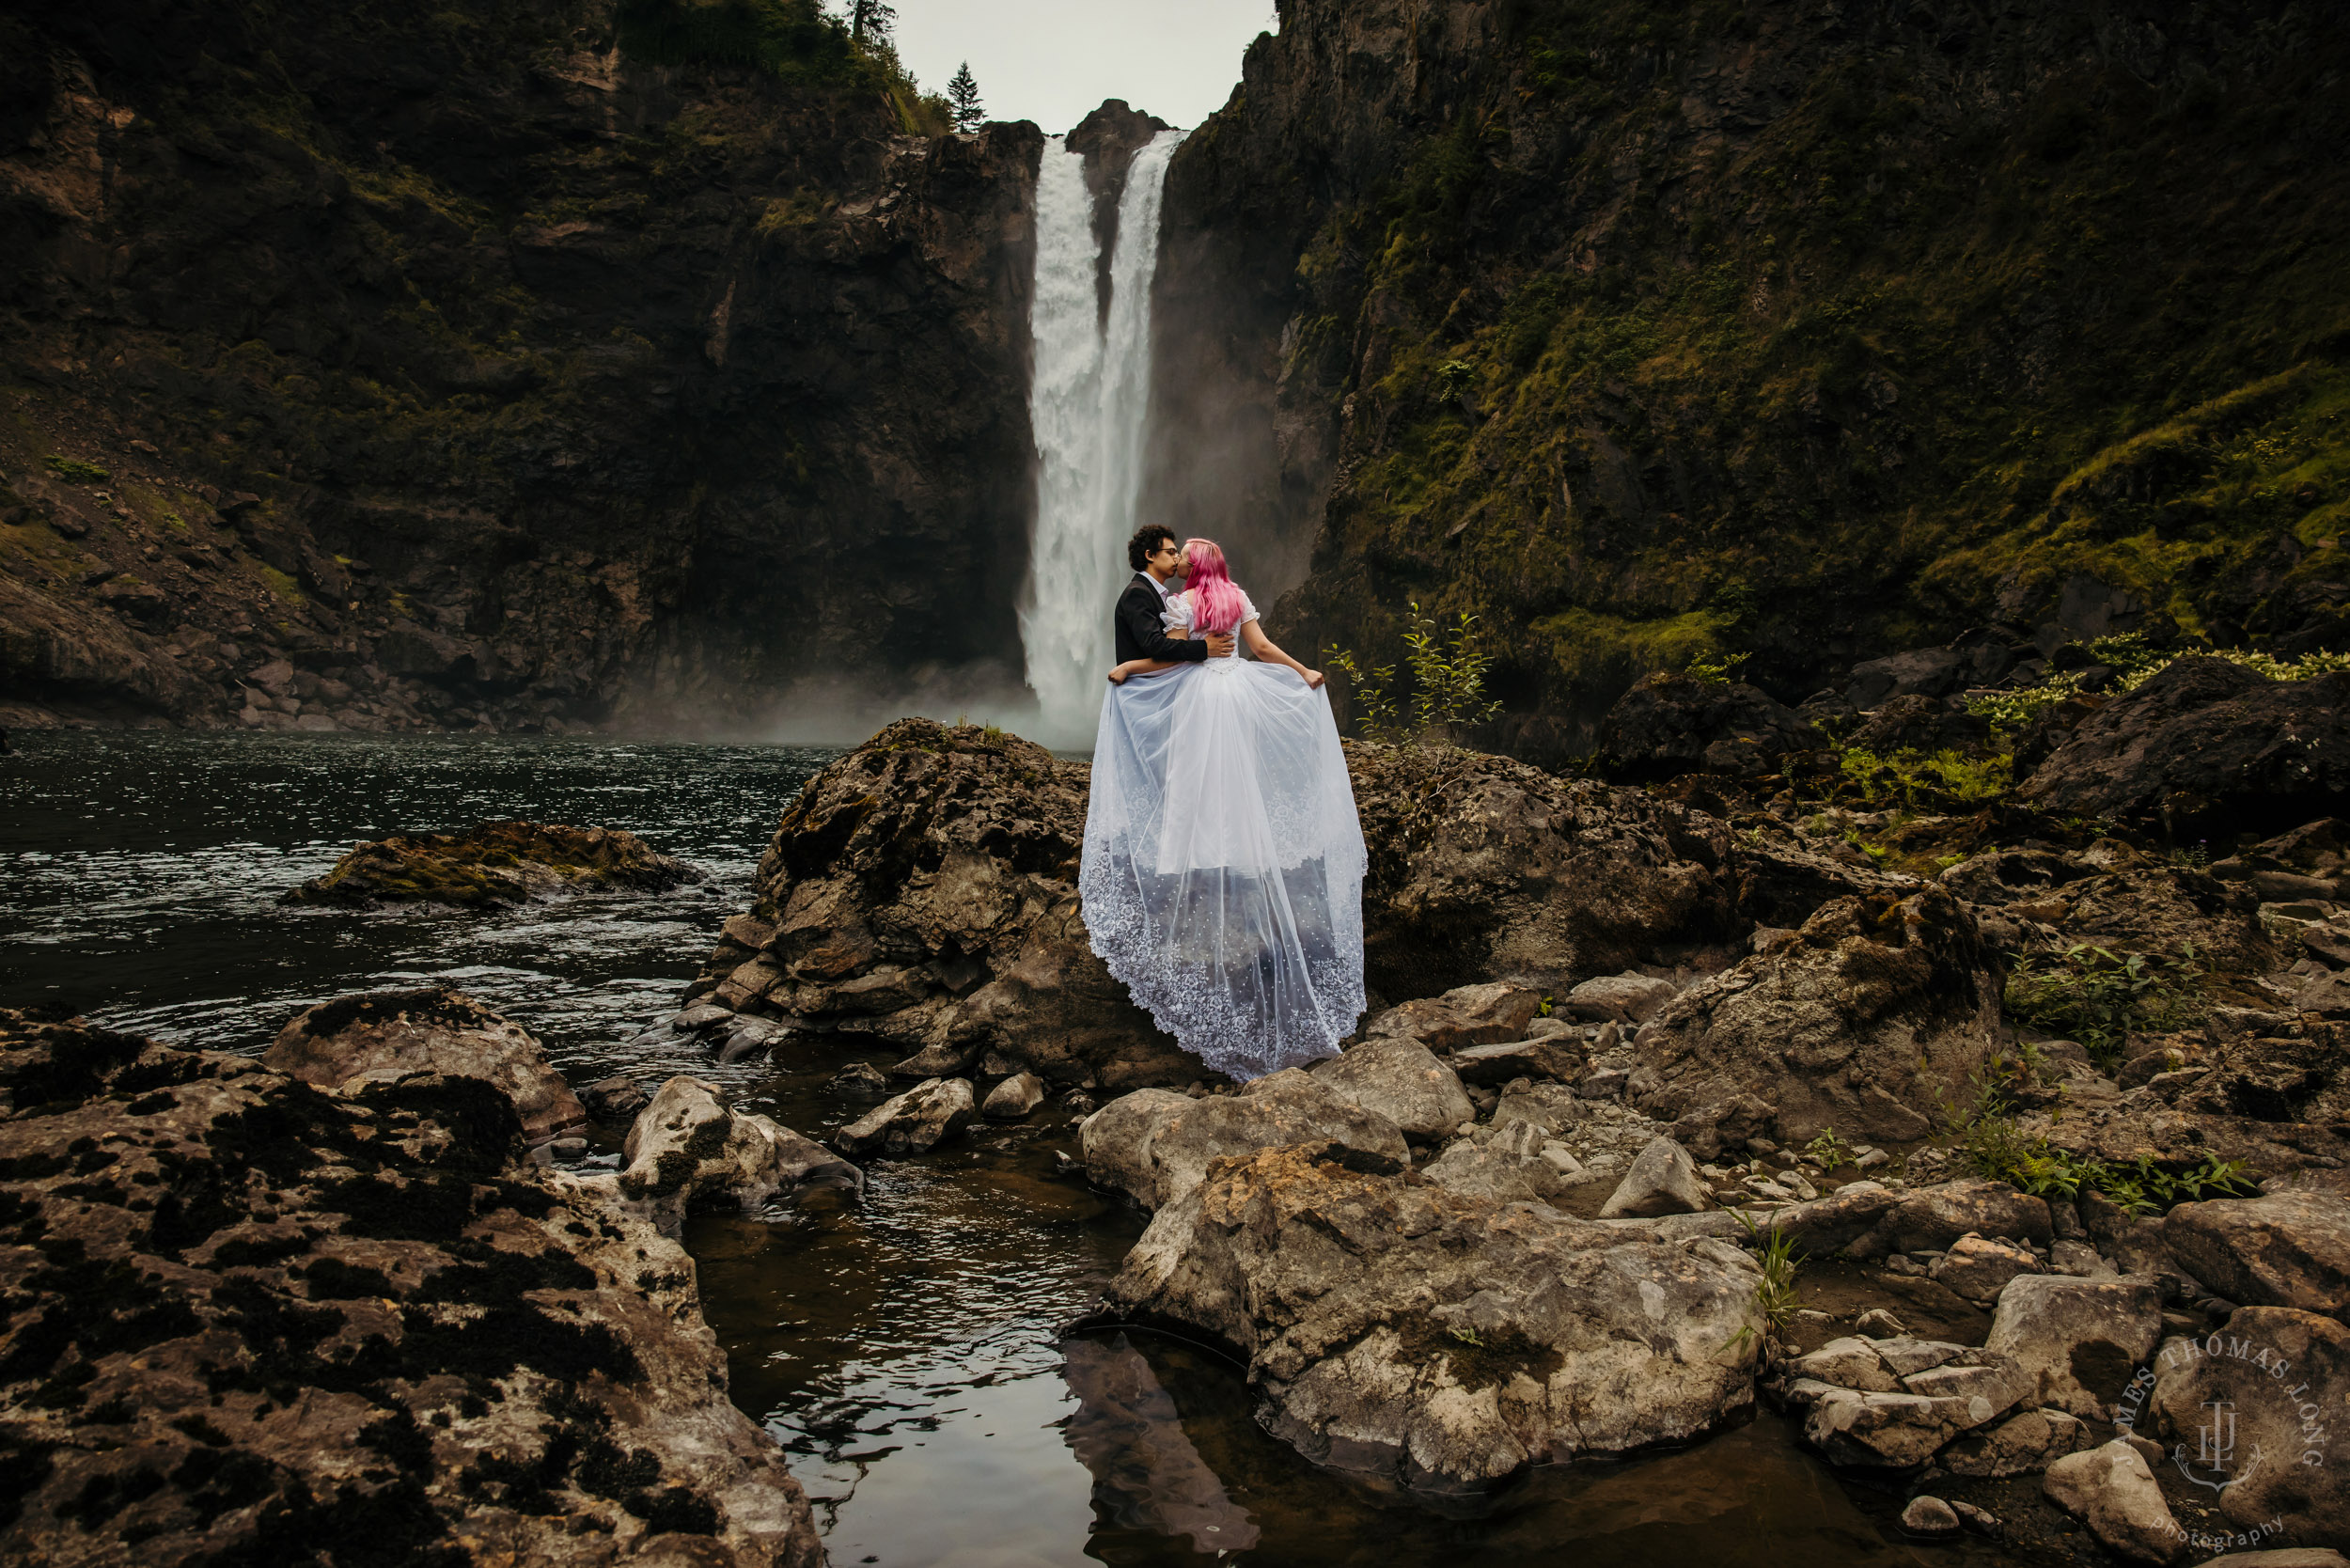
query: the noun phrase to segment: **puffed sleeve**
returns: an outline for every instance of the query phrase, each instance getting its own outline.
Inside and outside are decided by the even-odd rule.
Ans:
[[[1242,598],[1242,611],[1235,627],[1260,619],[1259,612],[1251,600],[1245,590],[1239,590]]]

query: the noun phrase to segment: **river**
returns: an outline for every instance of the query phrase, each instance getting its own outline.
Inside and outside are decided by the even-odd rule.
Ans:
[[[1846,1483],[1801,1451],[1786,1423],[1768,1416],[1706,1443],[1634,1462],[1546,1468],[1483,1509],[1441,1511],[1311,1466],[1255,1428],[1243,1378],[1210,1348],[1157,1336],[1059,1337],[1141,1231],[1139,1215],[1053,1173],[1055,1150],[1075,1147],[1066,1116],[1048,1109],[1017,1129],[984,1129],[926,1159],[875,1165],[862,1203],[689,1224],[707,1314],[729,1353],[734,1400],[783,1443],[815,1502],[832,1562],[909,1568],[1231,1562],[1271,1565],[1755,1564],[1829,1568],[1997,1560],[1987,1544],[1919,1549],[1890,1524],[1900,1498]],[[755,862],[780,811],[830,750],[524,738],[138,734],[24,734],[0,761],[0,1006],[70,1007],[114,1027],[208,1048],[257,1053],[301,1007],[337,995],[429,979],[454,983],[535,1031],[572,1080],[688,1071],[726,1086],[739,1103],[818,1137],[866,1109],[824,1089],[852,1054],[814,1043],[788,1060],[718,1067],[689,1048],[629,1043],[669,1011],[724,917],[745,905]],[[322,912],[275,902],[362,839],[518,817],[628,828],[700,869],[708,880],[672,894],[582,898],[494,915]],[[619,1133],[599,1128],[590,1155],[610,1157]]]

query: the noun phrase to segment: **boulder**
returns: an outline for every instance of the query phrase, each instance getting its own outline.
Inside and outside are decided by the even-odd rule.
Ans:
[[[1448,1061],[1463,1084],[1495,1088],[1520,1077],[1573,1083],[1582,1077],[1587,1062],[1580,1045],[1572,1036],[1561,1033],[1531,1039],[1470,1046],[1452,1053]]]
[[[1679,993],[1679,988],[1666,980],[1634,972],[1592,979],[1575,986],[1559,1006],[1572,1016],[1628,1025],[1642,1024]]]
[[[2161,1238],[2166,1247],[2192,1276],[2223,1298],[2242,1305],[2284,1307],[2323,1314],[2350,1324],[2350,1200],[2326,1192],[2288,1191],[2252,1200],[2219,1200],[2177,1205],[2162,1221]]]
[[[2041,1271],[2041,1261],[2028,1248],[2010,1242],[1989,1239],[1971,1232],[1959,1237],[1931,1266],[1928,1274],[1936,1282],[1961,1297],[1985,1307],[1998,1300],[2002,1290],[2017,1276]]]
[[[2283,827],[2338,814],[2350,792],[2350,675],[2337,673],[2281,682],[2219,658],[2181,658],[2084,719],[2017,791],[2018,799],[2051,812],[2107,818],[2187,839],[2264,823]]]
[[[992,1089],[981,1105],[981,1113],[987,1120],[1013,1121],[1025,1119],[1045,1097],[1045,1086],[1034,1073],[1023,1072],[1005,1078]]]
[[[505,907],[556,894],[609,889],[657,891],[701,880],[699,872],[676,858],[658,854],[635,835],[620,830],[520,822],[484,823],[456,834],[399,835],[359,844],[326,873],[285,893],[283,902],[351,907],[421,902],[479,911]]]
[[[1414,1040],[1432,1051],[1454,1051],[1466,1047],[1523,1039],[1540,1013],[1542,998],[1537,991],[1517,984],[1492,982],[1455,988],[1439,996],[1413,1000],[1375,1014],[1366,1022],[1361,1032],[1366,1039],[1391,1037]]]
[[[1967,1179],[1920,1187],[1903,1195],[1851,1248],[1856,1257],[1881,1257],[1891,1251],[1946,1250],[1966,1233],[2004,1237],[2047,1246],[2053,1239],[2052,1217],[2046,1200],[2022,1193],[2004,1183],[1977,1179]]]
[[[1742,938],[1735,907],[1738,881],[1732,837],[1724,823],[1639,792],[1559,776],[1510,759],[1451,748],[1349,745],[1347,754],[1370,861],[1364,891],[1367,980],[1384,996],[1417,997],[1486,981],[1504,980],[1556,994],[1585,979],[1643,965],[1674,966]],[[1524,1037],[1522,1028],[1486,1041]]]
[[[815,1568],[823,1559],[809,1507],[774,1439],[728,1399],[728,1357],[700,1312],[694,1262],[679,1245],[589,1184],[531,1163],[511,1105],[480,1079],[425,1074],[369,1080],[333,1097],[243,1057],[183,1051],[79,1024],[39,1024],[0,1012],[0,1098],[42,1111],[0,1121],[0,1209],[38,1231],[40,1247],[0,1247],[13,1352],[0,1366],[10,1456],[0,1558],[12,1562],[341,1561],[452,1563],[478,1560],[489,1541],[500,1561],[687,1561],[717,1568]]]
[[[844,1153],[863,1157],[903,1157],[923,1152],[968,1124],[974,1115],[975,1098],[972,1083],[963,1078],[931,1078],[888,1100],[865,1116],[840,1128],[834,1136],[834,1145]]]
[[[2229,1316],[2224,1326],[2202,1337],[2170,1340],[2151,1362],[2154,1381],[2132,1431],[2165,1445],[2176,1468],[2205,1491],[2217,1487],[2222,1517],[2244,1529],[2281,1517],[2284,1541],[2350,1541],[2350,1492],[2340,1477],[2342,1416],[2350,1398],[2350,1327],[2318,1313],[2274,1307],[2243,1307]],[[2229,1430],[2213,1433],[2214,1404],[2227,1407]]]
[[[1161,1209],[1199,1184],[1213,1160],[1303,1142],[1330,1142],[1400,1164],[1410,1158],[1403,1134],[1390,1120],[1343,1098],[1304,1070],[1292,1069],[1253,1081],[1235,1093],[1195,1099],[1168,1090],[1142,1090],[1111,1102],[1085,1120],[1080,1129],[1081,1149],[1089,1181],[1128,1194],[1149,1211]]]
[[[322,1089],[339,1090],[363,1079],[427,1074],[478,1078],[492,1085],[511,1103],[530,1142],[540,1143],[587,1124],[588,1112],[552,1065],[536,1038],[462,994],[441,986],[350,996],[310,1008],[285,1025],[263,1058],[264,1065]]]
[[[1514,1120],[1530,1123],[1548,1135],[1557,1134],[1594,1114],[1594,1108],[1567,1086],[1546,1082],[1529,1082],[1522,1085],[1512,1084],[1499,1096],[1490,1121],[1496,1129]]]
[[[1407,1137],[1428,1141],[1449,1137],[1462,1123],[1472,1121],[1476,1111],[1457,1075],[1417,1039],[1386,1037],[1368,1040],[1308,1070],[1333,1095],[1394,1122]]]
[[[1499,1201],[1556,1202],[1584,1173],[1580,1163],[1563,1142],[1548,1137],[1541,1128],[1526,1121],[1512,1121],[1491,1126],[1480,1126],[1450,1144],[1418,1172],[1421,1180],[1458,1193]]]
[[[1953,1344],[1909,1341],[1871,1341],[1857,1339],[1834,1342],[1839,1355],[1807,1358],[1791,1367],[1778,1397],[1805,1415],[1805,1438],[1835,1463],[1879,1468],[1916,1468],[1961,1435],[1987,1424],[2018,1403],[2025,1381],[2003,1356]]]
[[[2178,1526],[2144,1458],[2126,1440],[2120,1437],[2100,1447],[2062,1457],[2050,1466],[2042,1483],[2044,1496],[2085,1524],[2094,1537],[2118,1555],[2133,1560],[2163,1564],[2183,1563],[2191,1554],[2186,1533]]]
[[[631,1122],[650,1103],[650,1097],[636,1081],[624,1075],[616,1075],[584,1087],[578,1090],[578,1096],[586,1111],[597,1121],[613,1123]]]
[[[1957,1536],[1964,1529],[1959,1516],[1950,1503],[1926,1494],[1911,1498],[1900,1516],[1901,1527],[1905,1533],[1921,1539],[1941,1540]]]
[[[2028,1400],[2087,1419],[2112,1420],[2115,1406],[2137,1370],[2150,1358],[2161,1331],[2161,1294],[2151,1280],[2128,1278],[2093,1280],[2039,1273],[2013,1278],[1999,1295],[1985,1347],[2009,1357],[2031,1383]]]
[[[1600,1218],[1652,1217],[1664,1215],[1698,1213],[1711,1207],[1708,1190],[1686,1152],[1668,1137],[1658,1137],[1641,1151],[1601,1211]]]
[[[924,1075],[958,1074],[990,1049],[1051,1082],[1126,1088],[1194,1082],[1206,1070],[1154,1027],[1092,952],[1073,886],[1085,817],[1088,767],[998,730],[906,718],[889,726],[811,778],[781,819],[759,867],[752,908],[728,925],[693,986],[694,996],[721,995],[741,1011],[853,1028],[914,1046]]]
[[[1850,670],[1844,698],[1855,711],[1873,710],[1891,699],[1915,695],[1939,698],[1957,690],[1973,669],[1968,655],[1947,647],[1908,651],[1855,665]]]
[[[1754,1303],[1760,1269],[1741,1248],[1709,1238],[1683,1241],[1576,1220],[1539,1205],[1500,1203],[1407,1180],[1399,1161],[1321,1141],[1217,1162],[1204,1181],[1159,1212],[1104,1294],[1102,1316],[1180,1324],[1230,1347],[1246,1363],[1261,1425],[1313,1461],[1433,1490],[1495,1486],[1532,1466],[1684,1440],[1741,1416],[1749,1406],[1762,1325]]]
[[[2043,1472],[2057,1460],[2092,1445],[2091,1430],[2083,1420],[2062,1410],[2042,1408],[2014,1415],[1995,1425],[1963,1435],[1936,1455],[1935,1464],[1956,1475],[1993,1479]]]
[[[1632,781],[1652,781],[1698,771],[1750,776],[1772,773],[1788,752],[1824,748],[1827,739],[1803,715],[1753,686],[1734,682],[1707,682],[1678,673],[1659,672],[1641,677],[1607,712],[1597,733],[1601,757],[1610,776]]]
[[[1803,925],[1795,940],[1695,984],[1663,1007],[1635,1037],[1640,1060],[1629,1086],[1633,1104],[1656,1121],[1698,1117],[1748,1095],[1773,1107],[1769,1135],[1781,1143],[1799,1142],[1831,1128],[1847,1137],[1894,1140],[1926,1137],[1937,1105],[1958,1102],[1993,1051],[2000,1027],[2000,977],[1970,917],[1945,890],[1930,885],[1905,898],[1845,898],[1827,904]]]
[[[624,1145],[625,1168],[616,1176],[588,1179],[611,1183],[619,1199],[649,1217],[665,1235],[678,1235],[688,1214],[727,1208],[753,1215],[779,1198],[791,1200],[808,1189],[826,1188],[861,1192],[863,1172],[816,1143],[761,1115],[729,1109],[713,1085],[680,1074],[666,1081],[633,1125]]]

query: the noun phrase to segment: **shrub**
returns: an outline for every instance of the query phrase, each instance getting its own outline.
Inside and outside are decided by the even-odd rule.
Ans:
[[[1968,804],[2000,799],[2013,787],[2012,757],[2005,753],[1986,759],[1971,759],[1951,748],[1930,754],[1904,747],[1889,754],[1878,754],[1860,747],[1841,747],[1837,753],[1842,776],[1867,803],[1918,806],[1921,795],[1930,792]]]
[[[1327,657],[1332,667],[1347,674],[1357,729],[1365,740],[1402,744],[1435,728],[1484,722],[1499,711],[1500,703],[1483,698],[1483,682],[1493,661],[1473,643],[1476,615],[1460,613],[1449,635],[1439,638],[1438,622],[1415,601],[1408,606],[1411,630],[1403,636],[1413,678],[1408,722],[1401,714],[1393,665],[1376,666],[1366,672],[1351,650],[1338,650]]]
[[[2190,946],[2176,961],[2139,953],[2120,954],[2104,948],[2077,944],[2061,954],[2028,953],[2016,963],[2003,997],[2009,1017],[2080,1043],[2103,1070],[2113,1070],[2129,1034],[2186,1027],[2201,1019],[2206,1008],[2198,987],[2204,972]]]

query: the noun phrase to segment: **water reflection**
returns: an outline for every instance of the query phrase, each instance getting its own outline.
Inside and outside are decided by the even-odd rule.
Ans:
[[[1177,1405],[1147,1358],[1120,1333],[1108,1340],[1074,1338],[1066,1344],[1063,1376],[1080,1406],[1062,1425],[1067,1445],[1094,1478],[1092,1499],[1099,1529],[1105,1532],[1139,1532],[1154,1538],[1184,1537],[1197,1552],[1238,1552],[1258,1545],[1261,1532],[1186,1435]]]

